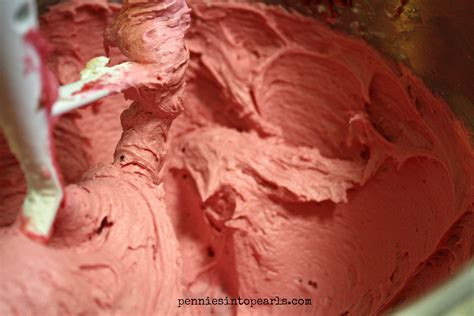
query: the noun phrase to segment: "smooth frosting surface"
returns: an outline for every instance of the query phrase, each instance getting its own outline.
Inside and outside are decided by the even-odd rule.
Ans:
[[[17,233],[13,224],[24,190],[21,174],[5,143],[0,143],[0,166],[8,171],[0,176],[7,189],[0,191],[0,241],[1,262],[0,313],[47,314],[208,314],[213,311],[228,315],[374,315],[421,294],[450,275],[473,255],[474,155],[467,131],[453,116],[445,102],[432,94],[407,68],[390,62],[362,41],[342,35],[313,20],[274,7],[230,1],[187,1],[193,10],[186,42],[191,56],[183,85],[188,53],[181,41],[190,19],[185,1],[169,0],[144,6],[141,0],[128,1],[122,9],[98,0],[78,0],[56,6],[43,18],[42,29],[56,49],[48,63],[62,83],[73,81],[87,60],[102,54],[103,32],[114,64],[127,59],[140,62],[161,78],[149,86],[125,92],[132,103],[117,95],[62,117],[55,130],[60,165],[67,182],[67,206],[59,213],[52,241],[48,246],[38,245]],[[274,297],[312,298],[313,306],[227,306],[177,307],[177,298],[237,296],[251,298]],[[141,22],[127,27],[137,17]]]

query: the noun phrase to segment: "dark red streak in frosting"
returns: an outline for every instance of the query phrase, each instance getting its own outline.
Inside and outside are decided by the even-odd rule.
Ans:
[[[98,89],[101,89],[105,87],[101,82],[100,80],[96,80],[87,83],[79,90],[73,93],[72,95],[76,95],[85,92]]]
[[[46,67],[46,59],[50,49],[49,44],[37,29],[32,29],[26,33],[24,37],[25,42],[33,47],[38,54],[40,59],[39,70],[41,78],[41,87],[40,106],[44,106],[49,113],[53,104],[56,100],[58,96],[58,91],[59,85],[57,80],[53,73]],[[33,70],[31,63],[31,58],[27,57],[25,58],[26,65],[26,74]]]

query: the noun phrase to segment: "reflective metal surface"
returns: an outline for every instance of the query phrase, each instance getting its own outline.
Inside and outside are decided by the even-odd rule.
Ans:
[[[474,0],[458,0],[454,1],[438,0],[264,0],[268,3],[280,4],[286,7],[295,9],[304,14],[313,16],[319,19],[327,21],[333,27],[351,34],[365,38],[368,42],[396,60],[407,65],[436,93],[445,99],[450,105],[455,114],[462,119],[467,127],[474,133]]]
[[[38,8],[39,15],[46,12],[48,7],[52,5],[56,4],[60,2],[60,0],[37,0]]]
[[[394,316],[469,316],[474,315],[474,264],[471,264],[451,279],[448,283],[415,302],[411,305],[402,309],[392,311],[390,314]]]

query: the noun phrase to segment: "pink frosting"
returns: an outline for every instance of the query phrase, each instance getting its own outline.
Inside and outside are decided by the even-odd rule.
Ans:
[[[272,7],[234,2],[208,3],[189,1],[193,11],[187,42],[191,56],[186,76],[186,99],[181,97],[188,54],[181,41],[188,24],[188,9],[183,1],[164,1],[143,6],[143,1],[128,1],[122,9],[98,0],[78,0],[54,7],[43,19],[42,28],[56,50],[49,62],[62,84],[74,80],[87,59],[103,54],[101,35],[112,21],[116,21],[106,31],[106,44],[113,46],[109,51],[114,63],[129,59],[141,62],[157,79],[147,87],[129,89],[124,95],[134,103],[119,116],[129,103],[121,96],[109,97],[97,104],[62,117],[55,130],[60,165],[67,181],[67,206],[59,213],[51,243],[44,247],[19,234],[12,225],[25,190],[20,171],[3,141],[0,146],[0,182],[7,189],[0,191],[1,314],[128,314],[152,315],[221,313],[225,315],[376,315],[421,294],[450,275],[473,255],[474,153],[467,130],[452,115],[446,103],[432,93],[405,66],[393,64],[363,42],[338,33],[313,20]],[[249,298],[277,297],[312,298],[312,306],[225,306],[177,307],[177,298],[238,296]]]
[[[78,118],[65,118],[67,123],[58,126],[59,152],[67,158],[62,161],[63,172],[72,180],[80,174],[81,179],[66,187],[67,203],[58,215],[52,240],[48,246],[37,244],[21,235],[13,225],[0,230],[2,261],[1,279],[6,281],[1,285],[0,314],[59,314],[84,315],[113,312],[125,315],[152,315],[159,311],[170,315],[176,307],[176,298],[181,296],[180,259],[176,237],[166,210],[159,175],[166,151],[165,143],[171,122],[182,109],[182,94],[188,52],[184,44],[184,34],[189,25],[189,9],[184,0],[175,0],[149,4],[130,1],[123,6],[107,34],[122,39],[121,28],[133,29],[134,20],[123,18],[132,14],[141,17],[140,12],[145,11],[141,22],[157,35],[165,33],[172,38],[170,46],[165,42],[155,49],[158,57],[162,53],[167,59],[153,58],[140,69],[155,74],[156,78],[147,86],[128,89],[125,95],[134,101],[121,117],[122,135],[115,149],[114,163],[90,168],[85,165],[89,162],[88,140],[76,138]],[[60,60],[64,47],[77,47],[77,38],[70,36],[77,31],[77,25],[89,27],[115,10],[103,1],[75,1],[57,7],[44,19],[45,29],[57,29],[64,18],[83,14],[87,16],[75,23],[64,21],[62,34],[57,38],[53,36],[53,44],[61,43],[52,62],[60,67],[74,67],[83,63],[82,54],[71,54],[76,62],[64,66]],[[0,219],[5,225],[14,220],[14,214],[9,213]],[[141,59],[133,46],[125,55]],[[17,202],[9,199],[8,191],[4,198],[8,207]],[[69,74],[59,73],[59,79],[70,80]],[[102,138],[100,126],[96,131],[88,131]],[[107,37],[107,45],[118,44],[111,38]],[[67,156],[79,155],[78,160],[70,161]],[[3,148],[4,160],[10,159]],[[94,128],[85,121],[86,129]],[[95,30],[100,35],[105,28]],[[136,37],[144,31],[137,30]],[[83,168],[89,169],[85,174]]]

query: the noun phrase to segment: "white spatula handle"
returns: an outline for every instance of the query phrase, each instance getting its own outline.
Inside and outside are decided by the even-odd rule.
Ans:
[[[10,147],[23,169],[27,184],[27,194],[23,204],[22,221],[24,230],[27,234],[45,240],[49,234],[52,224],[63,197],[63,191],[51,152],[50,118],[47,109],[39,103],[42,91],[42,63],[38,49],[26,40],[27,33],[34,32],[37,28],[36,6],[34,0],[1,0],[0,5],[0,71],[0,124]]]

